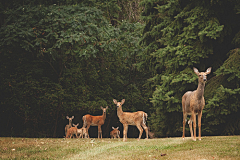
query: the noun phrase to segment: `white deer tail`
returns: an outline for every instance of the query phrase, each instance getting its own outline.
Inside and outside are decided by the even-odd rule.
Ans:
[[[87,125],[86,120],[86,116],[83,116],[82,120],[83,118],[83,126],[85,129]]]
[[[148,117],[147,113],[143,113],[143,124],[145,124],[146,126],[147,115]]]
[[[188,122],[189,125],[192,121],[191,118]]]

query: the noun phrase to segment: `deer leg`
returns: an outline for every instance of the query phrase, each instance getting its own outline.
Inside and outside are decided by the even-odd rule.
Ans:
[[[198,121],[199,135],[199,140],[201,140],[201,121],[202,113],[201,111],[198,115]]]
[[[193,112],[192,116],[193,122],[194,133],[194,137],[193,140],[196,141],[196,116]]]
[[[87,136],[88,134],[88,139],[90,137],[89,134],[88,129],[89,131],[90,125],[87,125],[86,132]]]
[[[138,129],[140,133],[139,132],[139,136],[138,141],[139,141],[142,135],[143,131],[142,127],[140,126],[142,125],[136,125],[136,126]]]
[[[193,132],[192,125],[193,119],[192,121],[192,116],[191,116],[188,122],[190,130],[192,140],[193,138]]]
[[[183,134],[182,137],[184,141],[185,135],[185,127],[187,115],[185,114],[183,114]]]
[[[143,127],[146,133],[146,139],[148,139],[148,127],[143,123],[142,122],[142,127]]]
[[[101,126],[99,124],[98,129],[98,138],[100,138],[101,137],[102,139],[102,135]]]
[[[126,123],[124,126],[123,137],[123,141],[127,141],[127,137],[128,125]]]

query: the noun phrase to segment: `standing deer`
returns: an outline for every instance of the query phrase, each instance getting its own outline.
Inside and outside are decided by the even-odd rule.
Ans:
[[[77,126],[80,124],[75,125],[74,123],[73,125],[74,127],[69,128],[67,132],[66,138],[68,138],[68,137],[72,138],[74,134],[76,137],[77,138],[78,138],[77,133]]]
[[[117,100],[113,99],[114,104],[118,105],[117,106],[117,114],[121,123],[122,123],[124,127],[123,136],[123,141],[127,141],[127,137],[128,125],[135,125],[138,129],[140,133],[139,132],[139,136],[138,141],[141,137],[143,132],[142,126],[143,127],[146,133],[146,139],[148,139],[148,127],[146,125],[147,115],[148,114],[142,111],[132,112],[124,112],[123,113],[122,108],[123,103],[124,105],[125,99],[121,99],[123,100],[121,102],[117,102]]]
[[[201,140],[201,123],[202,111],[205,105],[204,94],[204,90],[205,84],[207,80],[207,75],[210,74],[211,70],[211,67],[210,67],[205,71],[207,72],[199,72],[198,69],[194,68],[193,69],[196,75],[197,73],[198,77],[198,86],[197,90],[191,91],[187,91],[182,97],[182,101],[183,119],[183,135],[182,137],[184,140],[185,136],[185,127],[187,115],[191,115],[190,119],[188,122],[190,128],[191,136],[194,141],[196,141],[196,115],[198,115],[198,120],[199,136],[199,140]],[[193,136],[192,123],[193,121],[194,133],[194,138]]]
[[[98,138],[100,138],[101,137],[102,139],[102,132],[101,127],[104,123],[106,118],[106,110],[108,109],[108,105],[106,108],[104,108],[101,106],[102,111],[103,109],[103,114],[100,116],[93,116],[88,114],[84,116],[83,116],[82,120],[83,118],[83,123],[84,123],[83,127],[85,128],[86,126],[86,132],[89,139],[89,135],[88,131],[91,125],[92,126],[98,126]]]
[[[112,127],[112,129],[113,129],[110,133],[111,138],[120,138],[120,131],[118,129],[119,127],[116,128]]]
[[[69,125],[68,123],[65,127],[65,137],[67,134],[68,129],[72,127],[72,121],[74,117],[73,115],[72,118],[69,118],[67,115],[66,117],[69,121]]]

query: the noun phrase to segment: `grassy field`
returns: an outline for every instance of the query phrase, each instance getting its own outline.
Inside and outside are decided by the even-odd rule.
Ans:
[[[139,142],[135,139],[130,139],[126,142],[122,142],[122,139],[75,139],[53,138],[22,138],[0,137],[0,159],[83,159],[87,160],[94,159],[105,160],[112,159],[141,160],[146,159],[150,160],[159,159],[185,159],[183,160],[192,159],[205,159],[209,160],[216,159],[240,159],[240,136],[216,136],[212,137],[202,137],[202,141],[193,141],[187,137],[184,141],[181,137],[173,138],[166,138],[148,139],[150,140],[142,139]]]

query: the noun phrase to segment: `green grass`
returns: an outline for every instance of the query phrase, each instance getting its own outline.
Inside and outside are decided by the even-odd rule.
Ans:
[[[183,160],[192,159],[240,159],[240,136],[215,136],[213,137],[202,137],[202,141],[192,141],[189,137],[184,140],[180,137],[176,138],[166,138],[148,139],[150,140],[142,139],[139,141],[129,138],[127,142],[122,142],[122,139],[75,139],[53,138],[20,138],[0,137],[0,159],[74,159],[82,159],[86,160],[97,159],[101,160],[116,159],[125,159],[129,160],[134,159],[141,159],[139,160],[147,159],[151,160],[158,159],[185,159]],[[163,154],[167,155],[162,156]]]

